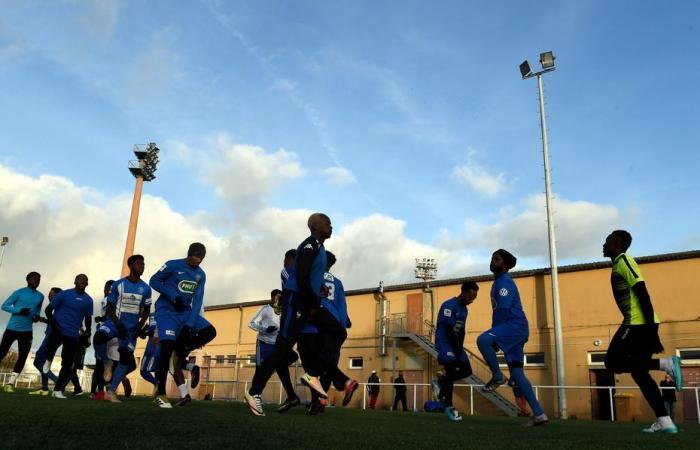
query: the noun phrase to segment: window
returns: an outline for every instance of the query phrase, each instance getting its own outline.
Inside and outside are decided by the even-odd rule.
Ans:
[[[605,360],[606,352],[588,352],[588,364],[591,366],[603,366]]]
[[[235,364],[236,359],[236,355],[228,355],[227,358],[227,363],[230,364]]]
[[[532,367],[545,367],[545,356],[544,352],[533,353],[525,354],[525,361],[524,365]]]
[[[206,354],[203,358],[203,359],[204,366],[208,366],[207,367],[211,365],[211,356],[207,355]]]
[[[692,348],[690,349],[678,349],[677,354],[681,359],[681,365],[700,365],[700,348]]]
[[[545,357],[544,352],[537,352],[535,353],[528,353],[524,355],[524,366],[529,367],[545,367]],[[497,358],[499,367],[504,368],[508,368],[505,356],[501,350],[497,354]]]
[[[218,364],[220,365],[224,363],[224,355],[216,355],[216,364]]]
[[[362,369],[363,367],[363,357],[350,357],[349,360],[349,369]]]
[[[246,365],[251,365],[255,366],[256,364],[256,355],[254,354],[250,354],[252,355],[248,355],[248,357],[246,360]]]

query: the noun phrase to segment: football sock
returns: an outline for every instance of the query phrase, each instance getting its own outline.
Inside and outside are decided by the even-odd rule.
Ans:
[[[178,388],[180,393],[180,397],[183,398],[188,395],[188,391],[187,386],[186,384],[182,384],[178,386]]]
[[[515,380],[516,384],[520,389],[531,408],[535,417],[543,414],[543,410],[535,395],[534,391],[529,381],[524,374],[523,368],[511,368],[510,373],[511,378]]]
[[[124,364],[119,363],[116,368],[113,375],[112,379],[109,385],[109,390],[115,393],[117,389],[122,380],[123,377],[127,374],[128,370],[128,366]]]

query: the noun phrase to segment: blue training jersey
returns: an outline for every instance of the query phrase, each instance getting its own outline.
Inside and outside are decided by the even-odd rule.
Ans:
[[[190,313],[187,323],[189,327],[193,326],[203,305],[203,299],[206,276],[204,271],[199,266],[195,268],[188,265],[185,258],[167,261],[150,279],[150,286],[160,294],[156,304],[156,310],[162,310],[176,312],[175,302],[178,297],[182,300],[184,306]]]
[[[142,279],[134,283],[127,278],[123,278],[113,283],[110,293],[107,298],[107,303],[114,305],[116,314],[122,324],[130,331],[136,329],[138,325],[140,316],[140,309],[150,307],[152,290]]]
[[[527,320],[523,310],[518,290],[510,274],[506,272],[495,279],[491,289],[491,299],[493,310],[492,326],[496,326],[505,323],[509,323],[518,326],[528,326]]]
[[[347,327],[348,325],[348,319],[347,306],[344,288],[341,280],[327,271],[324,276],[324,280],[325,284],[328,288],[328,293],[327,297],[321,298],[321,305],[328,310],[342,326]]]
[[[11,317],[7,325],[7,329],[19,332],[23,332],[32,331],[33,317],[40,314],[41,307],[44,297],[42,293],[34,289],[27,287],[23,287],[13,292],[2,305],[2,310],[11,314]],[[25,315],[20,314],[20,311],[25,308],[30,309],[29,314]]]
[[[452,352],[452,356],[456,356],[463,351],[463,346],[466,330],[466,322],[468,314],[468,310],[466,306],[461,304],[457,298],[453,297],[442,304],[438,313],[435,338],[435,343],[439,353],[448,356],[448,352]]]
[[[284,286],[285,289],[300,293],[306,298],[320,302],[321,287],[325,284],[324,277],[327,265],[327,260],[324,246],[320,243],[311,235],[298,246],[295,262],[295,270],[291,272]]]
[[[80,294],[74,289],[68,289],[60,292],[51,300],[50,304],[54,307],[53,320],[57,324],[60,331],[63,335],[77,338],[83,321],[87,317],[91,317],[93,313],[93,299],[85,292]]]

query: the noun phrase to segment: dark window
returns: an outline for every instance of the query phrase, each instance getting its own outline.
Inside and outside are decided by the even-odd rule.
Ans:
[[[525,355],[525,366],[545,366],[545,357],[544,352],[539,352],[537,353],[531,353]]]
[[[227,363],[230,364],[235,364],[236,356],[234,355],[228,355],[227,358]]]
[[[682,364],[700,364],[700,349],[685,349],[683,350],[679,350],[678,353],[682,360]]]
[[[589,364],[592,365],[603,365],[605,360],[606,353],[604,352],[589,352]]]
[[[352,369],[362,369],[363,367],[363,358],[361,357],[351,357],[349,360],[349,367]]]

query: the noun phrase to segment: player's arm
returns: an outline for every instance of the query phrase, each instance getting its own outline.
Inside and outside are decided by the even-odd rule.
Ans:
[[[167,297],[170,301],[175,302],[175,300],[178,296],[178,292],[175,287],[168,283],[169,279],[175,271],[174,264],[167,262],[150,278],[149,283],[152,289]]]
[[[266,329],[263,325],[265,307],[263,305],[258,311],[248,324],[249,328],[257,332],[262,332]]]
[[[85,329],[84,336],[86,336],[86,343],[88,347],[90,344],[91,327],[92,323],[92,319],[91,315],[86,314],[84,318]]]
[[[2,310],[7,312],[11,314],[19,314],[20,308],[14,306],[19,299],[18,291],[15,291],[8,297],[2,305]]]
[[[42,294],[40,300],[31,311],[30,316],[31,317],[36,317],[40,315],[41,309],[44,299],[44,295]]]
[[[626,281],[639,300],[640,307],[646,324],[654,324],[654,311],[650,296],[640,270],[635,261],[626,255],[621,255],[622,261],[618,266],[618,272]]]
[[[460,346],[457,344],[458,340],[456,334],[454,331],[455,320],[454,316],[455,312],[448,308],[446,308],[444,304],[440,307],[436,327],[440,329],[444,339],[439,342],[437,342],[438,346],[443,346],[443,349],[448,346],[451,351],[452,355],[445,355],[448,357],[456,357],[455,350]]]
[[[152,291],[150,287],[147,287],[143,295],[139,311],[139,318],[138,329],[140,330],[144,328],[149,319],[152,303]]]
[[[314,239],[309,239],[307,244],[304,245],[297,257],[297,264],[296,268],[297,280],[301,289],[311,298],[317,299],[319,297],[320,291],[315,291],[312,285],[312,273],[314,260],[315,260],[319,253],[319,249],[318,245]]]
[[[206,276],[202,271],[202,278],[197,287],[193,295],[192,306],[191,312],[187,322],[187,326],[191,328],[194,326],[197,318],[198,317],[203,306],[203,302],[204,292],[206,280]]]

